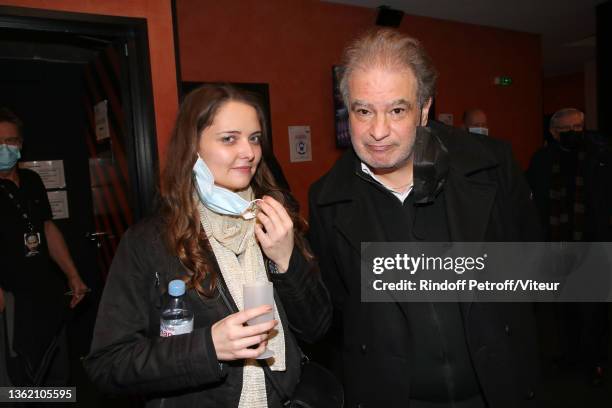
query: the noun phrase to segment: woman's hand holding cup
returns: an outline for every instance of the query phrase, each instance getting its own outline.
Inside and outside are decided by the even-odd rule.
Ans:
[[[214,323],[211,329],[213,343],[215,348],[218,361],[228,361],[244,359],[252,359],[256,358],[265,351],[267,346],[268,332],[276,326],[278,321],[274,319],[270,321],[250,326],[245,325],[247,321],[264,314],[269,313],[274,309],[271,305],[263,305],[258,307],[248,309],[232,314],[221,320]],[[259,344],[257,348],[249,348],[249,347]]]

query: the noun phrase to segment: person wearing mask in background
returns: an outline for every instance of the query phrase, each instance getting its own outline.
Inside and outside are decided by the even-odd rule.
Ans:
[[[168,159],[164,170],[159,213],[131,227],[123,237],[112,264],[100,305],[90,354],[84,361],[86,371],[97,386],[107,393],[144,395],[150,407],[233,407],[250,408],[281,407],[281,397],[271,377],[290,395],[300,378],[302,357],[297,338],[310,343],[325,333],[331,320],[331,302],[303,233],[305,222],[291,205],[288,192],[279,187],[262,155],[269,142],[262,108],[256,96],[228,85],[206,85],[191,92],[182,103],[168,150]],[[160,338],[160,297],[172,279],[182,279],[188,288],[186,294],[194,313],[193,332]],[[244,283],[273,281],[276,294],[274,304],[244,309],[242,289]],[[270,378],[256,360],[267,347],[275,356],[266,360],[271,371]],[[249,326],[246,321],[274,310],[274,320]],[[233,299],[239,311],[233,312],[223,299]]]
[[[488,135],[489,131],[487,121],[487,117],[482,109],[475,108],[465,111],[463,115],[463,128],[472,133],[476,133],[484,135]]]
[[[555,242],[589,242],[612,241],[612,164],[609,141],[593,133],[586,133],[584,127],[584,113],[574,108],[564,108],[552,114],[549,126],[550,135],[546,144],[533,155],[526,174],[533,192],[547,240]],[[559,304],[557,310],[560,335],[565,341],[566,348],[559,357],[561,365],[569,368],[584,364],[593,385],[601,385],[604,377],[604,364],[607,359],[608,319],[608,309],[606,304],[592,302]]]
[[[366,33],[348,46],[344,54],[345,71],[339,85],[348,110],[352,146],[310,190],[310,241],[334,305],[334,324],[328,339],[333,347],[337,374],[344,382],[347,407],[470,408],[537,407],[538,362],[533,311],[528,304],[407,302],[370,303],[362,301],[361,270],[364,260],[361,255],[363,242],[461,242],[538,241],[537,215],[522,173],[514,161],[509,144],[440,124],[428,123],[428,113],[435,91],[436,71],[422,46],[418,41],[395,30],[382,29]],[[427,147],[423,161],[414,160],[423,145]],[[417,179],[417,168],[428,170]]]
[[[65,318],[65,283],[53,270],[51,261],[55,261],[65,275],[71,294],[70,307],[74,308],[84,297],[88,289],[81,279],[72,259],[62,234],[52,220],[51,210],[44,185],[36,172],[18,167],[23,141],[21,120],[7,108],[0,108],[0,258],[2,262],[2,272],[0,276],[0,311],[4,311],[6,303],[10,304],[10,309],[14,314],[14,330],[9,331],[12,343],[11,353],[16,353],[17,357],[6,356],[12,369],[8,370],[13,383],[28,385],[36,375],[45,385],[67,385],[69,373],[66,337],[62,324]],[[59,331],[58,351],[50,354],[48,348]]]

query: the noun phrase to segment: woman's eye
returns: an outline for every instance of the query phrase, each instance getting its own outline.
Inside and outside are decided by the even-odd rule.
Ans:
[[[249,139],[250,142],[254,144],[259,144],[261,141],[261,135],[257,135],[259,134],[255,135],[251,135]]]
[[[235,139],[236,138],[232,135],[221,136],[221,141],[226,144],[232,143]]]

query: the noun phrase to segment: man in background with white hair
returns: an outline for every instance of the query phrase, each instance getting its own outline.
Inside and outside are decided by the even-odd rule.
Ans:
[[[607,138],[584,132],[584,113],[574,108],[564,108],[554,113],[551,118],[549,128],[552,138],[548,138],[548,143],[534,154],[527,172],[527,177],[533,192],[547,240],[555,242],[587,242],[612,241],[612,161]],[[564,368],[585,368],[593,385],[599,385],[603,382],[605,361],[607,357],[607,303],[584,303],[559,304],[556,310],[562,349],[557,351],[558,356],[554,356]]]
[[[580,136],[580,132],[583,132],[584,128],[584,113],[577,109],[573,108],[566,108],[559,110],[553,114],[550,121],[549,130],[554,139],[558,142],[565,144],[573,137]],[[561,138],[561,134],[564,134],[564,138],[562,142]],[[578,134],[573,134],[568,132],[575,132]],[[574,142],[580,140],[572,140]]]

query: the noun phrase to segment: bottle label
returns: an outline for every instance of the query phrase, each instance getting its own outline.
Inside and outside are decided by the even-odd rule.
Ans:
[[[178,325],[170,324],[162,321],[160,325],[160,337],[167,337],[184,334],[191,333],[193,330],[193,318],[192,320],[182,323]]]

